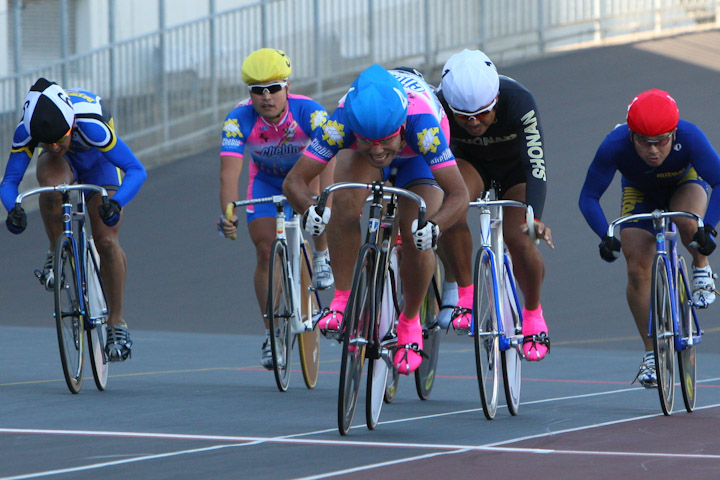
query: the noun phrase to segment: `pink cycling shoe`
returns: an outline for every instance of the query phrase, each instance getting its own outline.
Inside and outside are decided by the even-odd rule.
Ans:
[[[397,349],[394,358],[394,364],[400,374],[408,375],[416,370],[422,362],[422,354],[423,340],[422,329],[419,319],[419,315],[413,319],[408,319],[402,312],[398,320],[397,331]]]
[[[452,311],[452,325],[455,330],[465,331],[470,329],[472,321],[473,295],[473,284],[463,287],[458,286],[458,306]]]
[[[539,361],[543,359],[550,350],[550,339],[548,335],[548,329],[543,314],[542,307],[538,306],[536,310],[528,310],[524,307],[522,312],[523,322],[522,328],[523,338],[523,352],[527,361]]]
[[[339,333],[341,331],[344,312],[350,292],[349,290],[336,290],[333,300],[332,300],[329,308],[324,309],[317,323],[317,325],[323,335]]]

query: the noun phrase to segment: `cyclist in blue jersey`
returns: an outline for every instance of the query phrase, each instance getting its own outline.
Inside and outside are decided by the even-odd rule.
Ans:
[[[675,100],[665,91],[653,89],[641,93],[629,103],[625,123],[616,126],[601,143],[589,168],[579,199],[579,206],[587,222],[601,240],[599,247],[601,257],[610,263],[618,258],[621,250],[626,258],[628,281],[626,293],[628,304],[645,347],[645,353],[635,380],[647,388],[655,388],[657,384],[652,341],[647,335],[651,282],[651,266],[655,251],[653,230],[650,222],[629,222],[622,225],[620,239],[607,237],[608,223],[600,204],[600,198],[612,182],[616,171],[621,172],[622,200],[621,216],[649,212],[656,209],[688,211],[704,216],[704,228],[699,230],[693,220],[680,218],[674,219],[680,233],[681,239],[693,259],[692,295],[694,304],[700,308],[705,308],[715,300],[714,276],[706,258],[715,248],[716,225],[720,217],[720,157],[703,132],[695,125],[679,118],[679,111]],[[708,203],[709,185],[713,189]]]
[[[398,212],[401,238],[404,245],[400,273],[403,284],[404,305],[397,324],[397,348],[394,364],[403,375],[414,371],[421,364],[422,330],[419,320],[420,306],[433,274],[435,266],[433,253],[440,231],[452,225],[468,207],[467,191],[447,142],[448,129],[446,116],[431,88],[421,77],[409,71],[398,69],[389,71],[379,65],[373,65],[360,74],[321,130],[316,131],[307,150],[286,177],[283,189],[297,211],[304,211],[303,228],[315,236],[324,231],[326,224],[336,283],[335,294],[328,311],[319,319],[318,326],[323,331],[341,331],[343,314],[350,292],[354,266],[361,243],[360,215],[368,193],[361,190],[350,189],[335,191],[332,221],[330,209],[325,209],[322,216],[316,211],[308,183],[336,155],[335,181],[367,183],[378,180],[387,180],[391,169],[396,170],[395,186],[410,190],[423,197],[427,205],[427,223],[422,229],[417,226],[417,205],[406,199],[400,199]]]
[[[534,208],[536,235],[553,248],[551,230],[541,221],[546,193],[545,144],[537,105],[532,95],[523,85],[508,77],[498,75],[495,65],[482,51],[466,49],[451,56],[444,65],[438,97],[450,116],[450,145],[471,198],[476,199],[495,182],[499,198],[526,202]],[[519,209],[508,209],[504,212],[503,227],[504,239],[513,260],[513,269],[524,298],[523,317],[523,350],[526,360],[537,361],[543,359],[551,346],[540,299],[545,270],[541,253],[527,235],[525,212]],[[438,320],[441,326],[448,326],[451,321],[454,328],[463,331],[471,326],[474,291],[472,275],[472,238],[465,214],[459,221],[445,232],[439,244],[439,253],[446,268],[442,302],[444,307],[458,305],[455,309],[443,308]]]
[[[100,196],[92,194],[87,197],[92,233],[100,256],[101,274],[107,297],[109,313],[107,324],[108,336],[106,351],[111,361],[123,361],[131,356],[132,343],[122,312],[127,260],[118,240],[123,207],[137,194],[146,178],[146,171],[132,151],[115,133],[113,119],[99,96],[86,90],[76,89],[64,90],[55,83],[40,77],[31,88],[24,103],[22,118],[15,130],[11,152],[0,188],[2,203],[9,212],[6,222],[7,227],[12,233],[19,234],[27,227],[27,217],[23,209],[15,206],[18,188],[36,149],[38,150],[36,174],[40,187],[79,182],[99,185],[107,188],[110,199],[108,207],[101,205]],[[60,194],[54,192],[40,194],[39,204],[41,215],[50,244],[43,269],[35,273],[48,290],[52,290],[54,281],[52,270],[54,251],[57,239],[62,232]]]
[[[245,157],[249,158],[249,181],[247,189],[247,200],[282,194],[282,181],[307,146],[314,131],[319,130],[327,119],[327,113],[321,105],[307,97],[290,93],[289,80],[292,65],[286,54],[280,50],[264,48],[253,52],[244,60],[241,71],[243,81],[248,85],[250,97],[237,105],[226,117],[222,133],[220,180],[220,205],[223,212],[227,204],[239,200],[239,181]],[[246,214],[249,233],[256,250],[256,268],[254,274],[254,284],[257,300],[264,319],[266,334],[262,347],[261,364],[268,369],[273,369],[273,357],[270,340],[270,329],[266,316],[270,255],[271,246],[276,236],[276,212],[274,204],[261,204],[247,207]],[[315,251],[313,255],[313,285],[320,290],[330,288],[334,283],[325,235],[315,238]],[[229,238],[236,234],[238,223],[236,214],[228,221],[222,214],[217,224],[221,234]],[[332,165],[318,175],[320,183],[329,184],[332,180]],[[318,177],[313,182],[314,192],[318,192]],[[292,213],[288,205],[287,216]]]

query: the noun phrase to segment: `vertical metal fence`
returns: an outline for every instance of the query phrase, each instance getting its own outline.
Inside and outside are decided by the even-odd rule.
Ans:
[[[108,28],[111,42],[106,46],[83,54],[67,54],[77,42],[78,29],[72,0],[56,2],[62,21],[61,38],[47,40],[50,49],[61,53],[54,62],[41,61],[36,46],[21,42],[24,10],[11,9],[6,16],[16,73],[0,79],[0,170],[4,171],[6,156],[26,91],[37,77],[44,76],[67,88],[82,87],[102,95],[113,111],[119,134],[147,165],[219,144],[221,122],[227,112],[247,94],[239,76],[243,59],[254,49],[269,46],[285,50],[293,61],[292,91],[312,96],[330,109],[358,73],[374,62],[390,67],[406,64],[423,70],[434,81],[446,57],[463,48],[481,48],[500,65],[541,56],[556,49],[584,43],[595,44],[629,35],[653,36],[717,27],[719,0],[264,0],[230,11],[214,12],[212,0],[209,15],[167,29],[162,23],[156,31],[130,40],[114,41],[114,9],[121,8],[121,1],[109,0]],[[160,0],[161,23],[166,0]],[[11,0],[15,7],[23,1]]]

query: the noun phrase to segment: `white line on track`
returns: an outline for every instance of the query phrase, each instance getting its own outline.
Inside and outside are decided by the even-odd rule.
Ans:
[[[434,444],[375,442],[362,442],[347,440],[300,439],[296,437],[303,437],[336,431],[329,429],[277,437],[255,437],[129,432],[0,428],[0,433],[83,436],[174,439],[231,442],[235,443],[130,458],[70,468],[53,470],[8,477],[0,477],[0,480],[21,480],[103,468],[118,465],[229,448],[244,447],[268,443],[305,444],[320,445],[428,449],[444,451],[373,464],[355,468],[306,477],[300,480],[321,479],[336,475],[361,471],[443,455],[462,453],[470,451],[486,451],[543,454],[565,454],[580,455],[652,457],[720,460],[720,455],[680,454],[641,452],[585,451],[504,447],[503,445],[560,434],[597,428],[655,417],[663,415],[659,413],[549,432],[481,445]],[[539,400],[521,403],[525,405],[552,402],[622,393],[642,389],[638,387],[609,391]],[[381,422],[387,424],[421,420],[478,411],[479,409],[469,409],[459,411]],[[720,403],[696,408],[698,410],[720,407]],[[720,377],[702,380],[697,383],[706,383],[719,381]]]

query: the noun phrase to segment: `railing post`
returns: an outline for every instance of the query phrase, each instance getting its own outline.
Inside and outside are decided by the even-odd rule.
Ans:
[[[22,44],[22,11],[21,6],[22,0],[14,0],[13,9],[14,25],[15,23],[14,34],[14,40],[13,63],[15,78],[16,104],[19,104],[24,98],[24,89],[21,85],[20,75],[21,67],[20,58],[21,60]]]
[[[437,52],[433,51],[432,40],[431,23],[430,16],[432,15],[431,11],[432,5],[435,3],[430,0],[424,0],[424,8],[425,16],[424,14],[425,48],[425,57],[423,70],[430,74],[431,72],[434,63],[433,61]]]
[[[115,8],[116,4],[115,0],[109,0],[108,5],[108,39],[109,43],[108,58],[109,63],[108,67],[109,71],[109,79],[108,106],[113,116],[116,112],[116,107],[118,104],[117,96],[119,95],[116,80],[117,71],[115,63],[116,63],[115,47],[116,39]]]
[[[537,13],[538,19],[538,49],[541,56],[545,53],[545,21],[544,14],[545,0],[539,0],[537,5],[538,5]]]
[[[159,0],[158,7],[158,15],[160,31],[159,64],[161,109],[162,133],[162,139],[163,151],[167,152],[169,145],[170,132],[169,121],[169,88],[168,73],[166,69],[166,61],[167,57],[166,48],[167,43],[166,38],[167,34],[165,10],[166,4],[166,0]]]
[[[69,34],[68,19],[69,18],[68,11],[68,0],[61,0],[60,5],[60,26],[61,30],[60,47],[60,55],[63,61],[61,68],[61,84],[65,89],[68,82],[67,62],[68,54],[68,38]]]
[[[314,97],[319,98],[323,91],[323,85],[325,76],[325,72],[321,72],[321,66],[320,61],[322,56],[320,52],[321,39],[320,34],[321,29],[320,22],[320,9],[319,0],[313,0],[313,41],[314,43],[311,50],[313,57],[313,65],[315,71],[311,73],[310,77],[318,80],[315,83]]]
[[[219,92],[218,94],[219,83],[217,69],[217,57],[219,53],[217,47],[217,23],[216,0],[209,0],[209,38],[210,70],[210,102],[212,110],[212,120],[214,122],[219,113]]]

